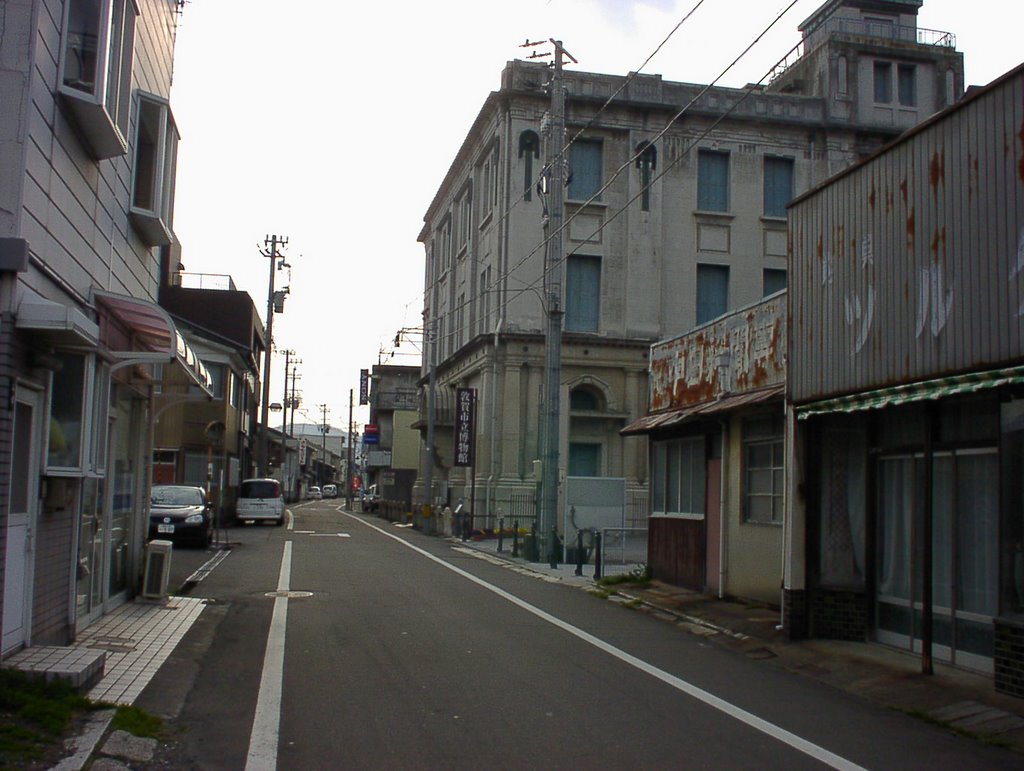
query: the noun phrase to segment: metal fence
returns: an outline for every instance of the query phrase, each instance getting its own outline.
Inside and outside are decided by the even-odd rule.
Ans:
[[[601,528],[601,553],[602,564],[606,566],[628,566],[646,564],[647,560],[648,530],[644,528]]]

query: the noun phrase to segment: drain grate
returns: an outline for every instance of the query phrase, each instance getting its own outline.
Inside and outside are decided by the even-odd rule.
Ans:
[[[98,637],[86,643],[89,648],[99,649],[114,653],[127,653],[135,650],[137,646],[136,642],[133,638],[115,637]]]

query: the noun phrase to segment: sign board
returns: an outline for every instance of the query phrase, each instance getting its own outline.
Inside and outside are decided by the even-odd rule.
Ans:
[[[371,467],[390,467],[392,460],[392,452],[389,450],[371,450],[367,452],[366,466]]]
[[[361,369],[360,374],[359,405],[364,405],[369,403],[368,395],[369,381],[369,369]]]
[[[298,455],[300,464],[306,464],[306,451],[307,447],[306,440],[304,437],[300,439],[298,445]]]
[[[475,406],[475,389],[469,388],[457,388],[456,393],[456,410],[454,432],[454,447],[455,451],[454,466],[459,467],[472,467],[474,462],[474,447],[475,435],[474,428]]]
[[[375,424],[364,424],[363,439],[363,444],[379,444],[380,440],[379,429],[379,425]]]

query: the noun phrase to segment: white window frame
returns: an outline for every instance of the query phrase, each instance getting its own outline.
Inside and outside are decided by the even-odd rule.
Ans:
[[[762,415],[743,421],[742,450],[742,502],[744,522],[749,524],[782,525],[784,514],[785,430],[784,421],[781,416]],[[751,503],[754,498],[768,498],[771,502],[771,519],[752,515]],[[751,453],[755,448],[768,449],[770,455],[767,466],[754,466],[751,462]],[[768,490],[754,486],[751,474],[768,472]]]
[[[125,155],[128,151],[128,141],[135,28],[139,10],[136,0],[68,0],[64,4],[58,78],[58,89],[80,129],[93,159],[102,160]],[[75,8],[94,10],[96,31],[70,30]],[[95,39],[93,73],[86,72],[89,65],[81,61],[88,48],[87,38],[91,36]]]
[[[669,440],[651,442],[651,517],[698,520],[706,519],[706,492],[707,472],[706,443],[705,435],[695,435],[676,438]],[[682,497],[680,470],[683,459],[684,448],[690,452],[691,460],[699,458],[700,464],[696,474],[691,473],[688,496],[692,505],[695,497],[699,499],[699,510],[690,504],[685,512],[680,504]],[[673,473],[670,462],[671,455],[668,450],[673,446],[679,446],[678,466],[674,471],[677,478],[676,487],[677,499],[673,505],[668,503],[670,478]],[[691,472],[696,470],[690,467]]]
[[[173,242],[173,211],[177,147],[179,136],[168,101],[156,95],[140,92],[133,142],[132,182],[130,215],[134,226],[141,239],[150,247],[168,245]],[[156,134],[150,142],[145,142],[144,131],[150,122],[144,113],[155,110]],[[140,186],[148,180],[149,194],[145,201],[140,191]]]

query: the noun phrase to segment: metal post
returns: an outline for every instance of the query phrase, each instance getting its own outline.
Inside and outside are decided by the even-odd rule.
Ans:
[[[594,533],[595,545],[595,566],[594,579],[599,581],[602,576],[602,536],[600,530],[595,529]]]
[[[519,555],[519,530],[518,519],[513,519],[513,539],[512,556],[517,558]]]
[[[353,410],[354,406],[353,397],[353,389],[350,389],[350,397],[347,440],[347,451],[346,474],[345,482],[346,488],[346,509],[352,511],[352,477],[353,451],[352,442]]]
[[[504,518],[499,518],[498,538],[497,551],[499,553],[503,552],[504,524]]]
[[[559,557],[558,553],[559,545],[559,540],[557,527],[552,527],[551,530],[549,556],[549,566],[552,568],[557,568],[559,564]]]
[[[583,534],[583,530],[578,530],[577,533],[576,556],[576,567],[573,575],[579,576],[583,575]]]

